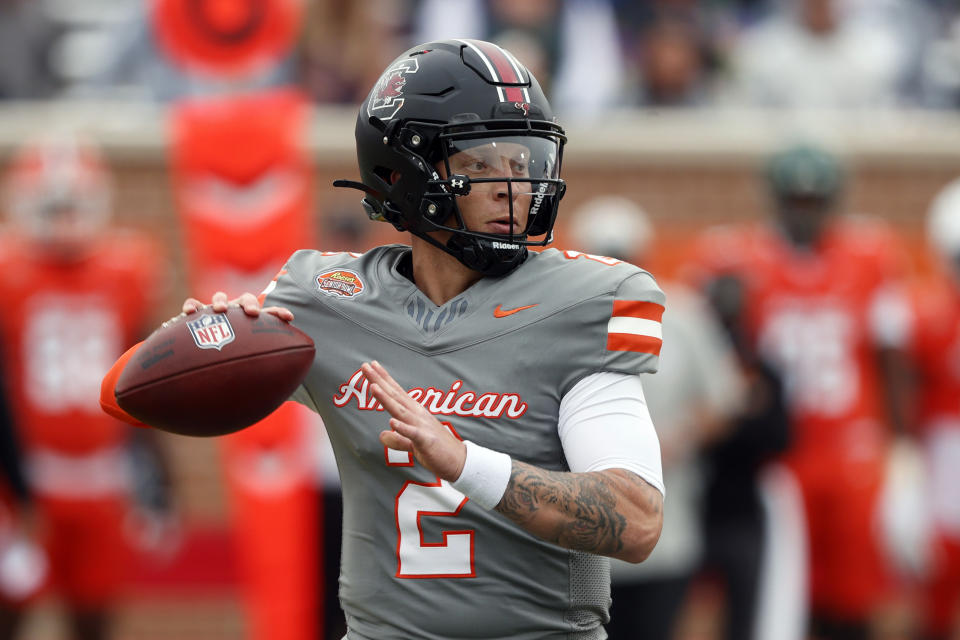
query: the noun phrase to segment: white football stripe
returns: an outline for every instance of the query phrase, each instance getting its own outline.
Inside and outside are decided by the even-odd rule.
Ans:
[[[485,54],[475,45],[468,40],[460,40],[458,41],[466,45],[474,51],[482,60],[490,73],[492,82],[498,82],[500,81],[495,68]]]
[[[510,52],[505,49],[501,49],[512,66],[516,75],[518,82],[522,81],[523,77],[520,70],[522,65],[519,62]],[[530,101],[529,89],[525,87],[521,89],[525,102],[529,103]]]
[[[478,47],[468,40],[460,39],[458,41],[464,44],[473,50],[478,55],[485,65],[491,76],[491,79],[495,84],[501,81],[494,66],[488,58]],[[502,87],[496,86],[499,102],[505,102],[505,95]]]
[[[608,333],[617,333],[638,335],[662,339],[661,323],[656,321],[646,319],[631,317],[622,316],[611,318],[608,324]]]

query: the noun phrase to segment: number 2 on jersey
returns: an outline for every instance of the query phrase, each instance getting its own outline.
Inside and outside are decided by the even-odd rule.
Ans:
[[[475,577],[474,554],[474,531],[469,529],[459,530],[444,530],[441,542],[426,542],[423,536],[422,519],[426,517],[456,517],[467,501],[466,496],[456,490],[446,481],[437,478],[435,483],[406,482],[395,500],[395,514],[398,538],[397,547],[397,578],[462,578]],[[391,466],[413,466],[413,455],[407,452],[386,449],[386,463]],[[444,421],[445,426],[457,435],[452,426]]]

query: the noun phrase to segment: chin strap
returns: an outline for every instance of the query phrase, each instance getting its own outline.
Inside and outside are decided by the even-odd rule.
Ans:
[[[511,241],[507,238],[496,240],[462,235],[454,233],[445,244],[435,239],[424,229],[407,228],[402,222],[402,217],[397,209],[391,206],[380,206],[374,191],[362,183],[346,180],[336,180],[333,186],[360,190],[373,198],[363,198],[364,208],[370,219],[391,222],[399,231],[409,231],[452,256],[469,268],[485,275],[494,277],[506,275],[526,260],[528,253],[526,246]],[[424,216],[425,227],[442,230],[432,219],[445,218],[449,213],[445,207],[439,207],[436,212]]]
[[[507,240],[499,241],[468,236],[454,235],[448,241],[444,250],[452,255],[466,266],[487,276],[502,276],[507,274],[524,262],[528,255],[526,246],[512,243]]]
[[[527,247],[504,241],[500,243],[514,248],[498,248],[494,246],[497,241],[482,238],[454,235],[444,244],[425,232],[410,230],[415,235],[419,237],[450,255],[469,268],[486,276],[497,277],[505,275],[524,262],[528,255]]]

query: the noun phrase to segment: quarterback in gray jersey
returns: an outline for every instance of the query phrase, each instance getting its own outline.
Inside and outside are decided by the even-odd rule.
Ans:
[[[649,555],[661,531],[663,490],[658,446],[637,375],[657,369],[664,298],[651,275],[625,262],[569,251],[527,249],[548,244],[565,185],[559,176],[564,138],[535,79],[510,53],[490,43],[455,39],[417,46],[390,64],[360,109],[356,132],[361,181],[336,183],[364,191],[363,205],[369,216],[410,232],[411,245],[384,246],[363,254],[297,251],[259,299],[247,293],[233,301],[254,315],[264,310],[294,322],[317,342],[316,361],[294,398],[322,415],[338,462],[345,501],[340,595],[350,640],[496,638],[604,638],[610,607],[608,555],[637,563]],[[213,309],[226,310],[227,295],[217,293]],[[202,305],[191,298],[182,307],[189,314]]]

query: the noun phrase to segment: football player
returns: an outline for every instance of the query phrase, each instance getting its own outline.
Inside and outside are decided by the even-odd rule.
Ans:
[[[0,393],[0,473],[3,477],[0,483],[0,639],[12,638],[20,622],[20,613],[24,605],[39,594],[46,580],[46,556],[37,544],[36,539],[34,505],[26,477],[20,443],[9,415],[6,396]]]
[[[3,181],[5,210],[12,230],[0,239],[0,293],[7,307],[0,321],[12,417],[22,446],[27,482],[35,504],[39,533],[49,558],[51,590],[62,598],[74,637],[87,640],[107,637],[111,610],[122,583],[128,555],[123,525],[130,506],[129,426],[101,413],[96,401],[99,380],[127,343],[153,322],[149,309],[160,292],[159,252],[145,237],[109,230],[111,178],[96,148],[74,136],[51,137],[27,145],[19,151]],[[14,602],[12,613],[24,613]]]
[[[696,249],[702,283],[719,274],[742,281],[744,333],[752,348],[776,369],[784,384],[793,438],[785,459],[801,484],[808,528],[813,633],[819,638],[836,639],[868,638],[871,622],[886,596],[887,575],[873,523],[883,480],[890,423],[901,426],[904,386],[892,384],[905,332],[906,305],[895,286],[903,268],[903,253],[891,232],[878,221],[836,215],[844,176],[837,158],[813,146],[801,145],[777,153],[768,164],[766,175],[774,213],[771,223],[710,230],[701,238]]]
[[[363,254],[297,251],[261,298],[267,310],[294,322],[316,340],[319,356],[294,398],[321,414],[337,458],[344,498],[341,600],[348,624],[347,638],[604,638],[610,602],[609,556],[639,563],[651,552],[661,529],[663,493],[659,447],[637,374],[657,369],[664,296],[649,273],[626,263],[572,251],[528,250],[549,243],[565,185],[559,175],[565,136],[536,80],[512,54],[493,44],[474,40],[447,40],[417,46],[390,63],[360,108],[355,132],[361,182],[338,182],[361,190],[366,214],[410,233],[410,245],[385,245]],[[116,413],[112,390],[128,355],[104,379],[103,404]],[[234,300],[252,315],[262,312],[256,296],[247,293]],[[213,310],[227,309],[227,295],[213,297]],[[190,298],[182,311],[194,313],[202,304]]]
[[[922,626],[924,639],[939,640],[955,637],[960,619],[960,502],[957,498],[957,488],[960,484],[960,372],[960,180],[955,180],[940,192],[930,207],[927,221],[928,243],[937,259],[938,267],[935,278],[918,289],[913,297],[914,323],[910,351],[917,371],[918,408],[917,423],[926,465],[926,487],[932,536],[925,555],[934,561],[926,563],[929,573],[923,599]]]

